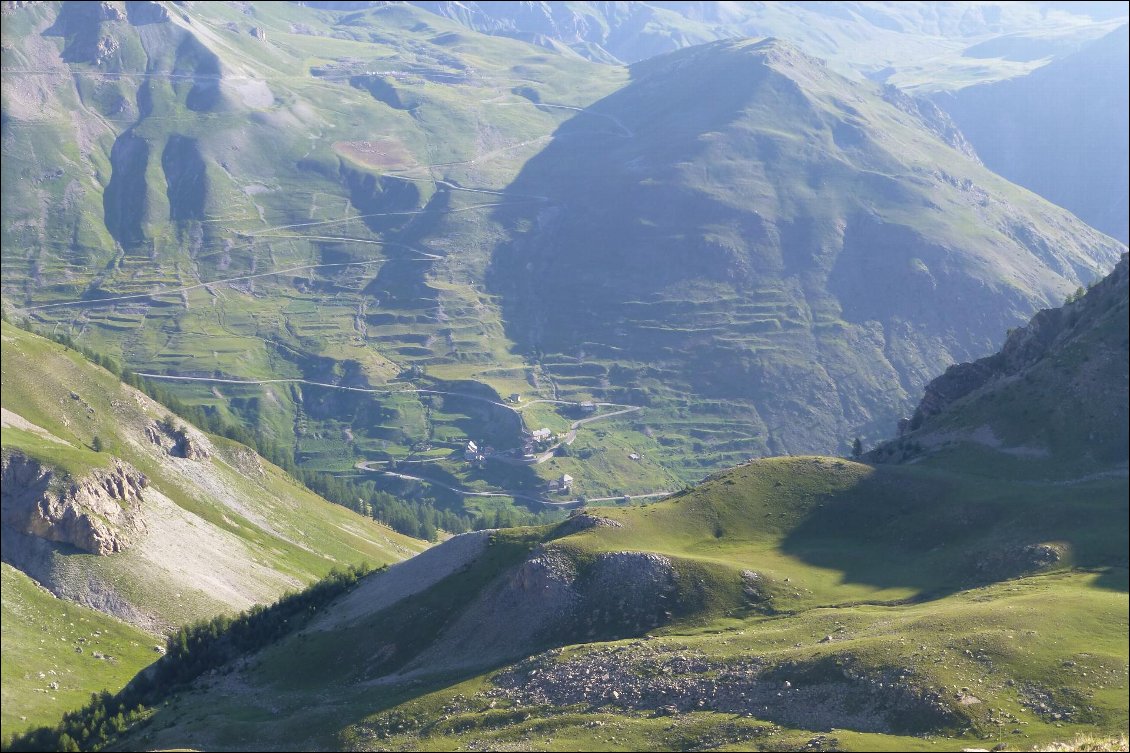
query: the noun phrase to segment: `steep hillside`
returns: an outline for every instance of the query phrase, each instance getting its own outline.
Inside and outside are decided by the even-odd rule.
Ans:
[[[139,671],[160,656],[155,647],[162,646],[161,639],[103,613],[55,597],[20,571],[5,562],[0,565],[3,575],[3,639],[0,643],[3,659],[2,703],[0,707],[4,739],[35,726],[55,724],[63,712],[79,708],[97,691],[117,692]]]
[[[1043,473],[1096,474],[1111,473],[1125,475],[1130,448],[1130,419],[1125,398],[1130,387],[1130,345],[1128,266],[1125,254],[1113,273],[1060,308],[1040,311],[1027,326],[1012,331],[1000,352],[974,362],[955,365],[927,385],[924,398],[911,420],[902,426],[900,439],[874,451],[875,460],[918,458],[923,453],[1001,453],[1037,464]]]
[[[670,461],[736,463],[751,455],[844,450],[853,435],[885,432],[929,377],[948,364],[990,352],[1006,329],[1111,269],[1123,247],[1064,212],[991,174],[975,160],[945,116],[890,89],[848,81],[788,45],[771,40],[713,43],[633,66],[633,82],[589,109],[618,126],[599,149],[578,153],[561,137],[529,161],[508,192],[546,191],[554,206],[499,209],[500,225],[522,229],[496,249],[489,282],[502,293],[507,331],[564,384],[607,386],[604,395],[649,406],[641,421],[655,435]]]
[[[466,534],[363,582],[302,629],[169,697],[118,744],[124,747],[426,749],[521,747],[525,749],[704,749],[722,744],[796,750],[810,744],[849,750],[979,748],[1002,733],[1024,748],[1078,732],[1124,732],[1126,707],[1126,480],[1098,479],[1065,489],[960,472],[938,465],[872,467],[841,460],[809,457],[760,460],[719,475],[694,490],[646,507],[593,511],[555,527]]]
[[[973,86],[935,97],[938,104],[949,112],[990,169],[1068,209],[1093,226],[1126,243],[1130,239],[1128,197],[1130,155],[1126,135],[1130,126],[1130,27],[1123,26],[1072,55],[1053,62],[1025,76],[991,84]]]
[[[379,565],[409,557],[426,546],[315,496],[244,446],[202,433],[169,414],[168,410],[71,350],[3,323],[2,460],[3,557],[4,561],[4,735],[58,718],[59,713],[79,707],[95,691],[117,689],[155,657],[161,633],[180,624],[268,602],[325,574],[330,569],[364,562]]]
[[[77,708],[95,691],[117,689],[155,657],[165,631],[185,623],[245,609],[301,587],[332,569],[363,563],[381,565],[407,558],[428,546],[319,498],[244,446],[202,432],[169,414],[168,410],[78,354],[4,322],[2,332],[2,548],[4,562],[3,679],[5,735],[57,719],[61,712]]]
[[[427,546],[343,508],[324,502],[244,446],[203,433],[168,414],[168,410],[72,351],[5,323],[3,327],[3,558],[60,596],[91,606],[153,631],[272,599],[328,572],[332,567],[367,562],[376,565],[403,559]]]

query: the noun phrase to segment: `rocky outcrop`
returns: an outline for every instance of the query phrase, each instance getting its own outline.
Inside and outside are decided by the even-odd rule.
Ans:
[[[492,677],[494,688],[485,694],[524,706],[578,706],[590,711],[627,710],[665,716],[700,710],[757,717],[789,726],[813,730],[846,729],[870,732],[919,733],[964,722],[964,715],[937,692],[917,685],[912,668],[862,669],[851,655],[832,656],[812,661],[775,664],[769,659],[754,657],[718,661],[698,652],[680,652],[642,642],[599,649],[563,661],[560,649],[534,656]]]
[[[168,22],[170,17],[167,8],[157,2],[147,1],[131,2],[127,4],[127,13],[129,22],[136,26]]]
[[[118,40],[108,33],[104,33],[104,24],[113,24],[126,20],[126,14],[116,4],[108,2],[66,2],[62,5],[55,23],[52,27],[44,31],[44,36],[60,36],[66,40],[62,55],[64,61],[100,65],[115,56],[120,46]]]
[[[1037,313],[1027,326],[1012,331],[1000,351],[994,355],[969,363],[955,364],[926,386],[924,396],[911,421],[910,428],[915,430],[929,417],[942,413],[953,403],[996,380],[1018,376],[1049,354],[1078,328],[1085,328],[1087,319],[1096,318],[1120,298],[1125,299],[1128,285],[1128,256],[1124,254],[1113,272],[1095,285],[1081,298],[1059,308],[1043,310]]]
[[[553,534],[554,539],[563,538],[595,527],[616,528],[622,527],[621,523],[613,519],[602,517],[589,513],[580,513],[572,516],[557,526]]]
[[[185,426],[177,426],[166,419],[162,421],[151,421],[145,430],[146,437],[153,443],[165,448],[169,454],[175,457],[193,460],[202,460],[212,456],[212,448],[203,434],[191,430]]]
[[[930,100],[912,96],[892,85],[885,85],[882,96],[885,101],[902,111],[917,118],[924,126],[953,148],[980,164],[981,161],[974,148],[949,115]]]
[[[411,667],[475,665],[528,654],[541,648],[583,640],[598,640],[637,636],[670,621],[678,607],[678,573],[669,557],[647,552],[605,552],[588,561],[577,561],[566,549],[540,545],[521,563],[495,579],[430,648],[413,661]]]
[[[3,525],[49,541],[67,544],[92,554],[107,555],[123,551],[147,531],[142,505],[142,493],[148,484],[148,478],[126,463],[115,458],[109,468],[93,470],[81,478],[65,474],[17,451],[10,451],[3,454],[0,499]]]

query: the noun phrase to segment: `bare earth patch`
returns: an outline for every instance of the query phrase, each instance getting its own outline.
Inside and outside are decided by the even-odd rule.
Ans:
[[[356,141],[341,141],[333,143],[333,149],[342,156],[366,167],[389,170],[401,170],[414,167],[418,164],[400,140],[388,137],[378,137],[370,140]]]

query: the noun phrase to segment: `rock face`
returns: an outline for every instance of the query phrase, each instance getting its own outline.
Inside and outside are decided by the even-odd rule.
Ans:
[[[178,427],[167,421],[152,421],[145,429],[146,437],[153,443],[165,448],[171,456],[192,460],[201,460],[210,457],[212,453],[211,447],[203,435],[184,426]]]
[[[620,528],[622,524],[617,521],[589,513],[581,513],[570,517],[556,528],[554,538],[562,538],[591,528],[600,527]]]
[[[68,544],[90,553],[107,555],[123,551],[147,530],[142,507],[142,492],[148,484],[148,479],[128,464],[116,459],[110,468],[95,470],[80,478],[65,475],[19,452],[10,451],[3,454],[0,496],[3,525],[49,541]]]
[[[971,159],[980,163],[981,161],[974,148],[948,114],[930,100],[911,96],[894,86],[886,85],[883,89],[883,99],[902,111],[915,116],[932,132],[952,147]]]

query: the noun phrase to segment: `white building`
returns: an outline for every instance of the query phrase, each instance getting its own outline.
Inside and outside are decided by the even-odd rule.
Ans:
[[[550,428],[541,428],[532,432],[533,439],[537,442],[544,442],[549,440],[552,435]]]

